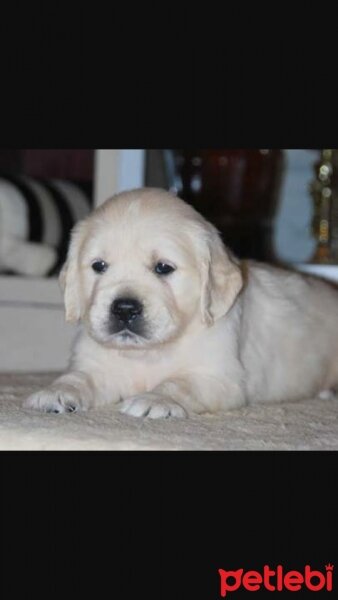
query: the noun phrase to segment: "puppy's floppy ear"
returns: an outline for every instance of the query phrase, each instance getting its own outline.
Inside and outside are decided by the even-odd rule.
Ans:
[[[216,229],[211,224],[204,240],[204,248],[201,259],[201,307],[202,319],[206,324],[210,325],[216,320],[223,316],[229,311],[233,304],[243,285],[243,281],[241,271],[239,267],[236,263],[236,259],[225,248]]]
[[[80,292],[79,269],[78,259],[81,245],[83,240],[84,226],[84,221],[77,224],[72,230],[70,243],[66,260],[59,274],[59,282],[64,295],[65,312],[66,316],[66,321],[75,322],[81,318],[84,308]]]

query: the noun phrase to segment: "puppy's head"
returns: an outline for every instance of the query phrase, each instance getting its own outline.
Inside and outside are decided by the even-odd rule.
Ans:
[[[190,329],[202,325],[209,326],[229,311],[242,285],[240,270],[223,245],[215,228],[189,205],[163,190],[145,188],[120,194],[110,199],[92,213],[88,218],[77,225],[73,231],[67,260],[60,274],[60,282],[64,292],[66,319],[70,321],[82,320],[93,338],[100,343],[117,348],[139,348],[152,347],[179,338]]]

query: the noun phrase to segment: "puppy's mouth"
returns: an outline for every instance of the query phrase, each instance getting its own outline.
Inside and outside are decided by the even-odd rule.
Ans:
[[[123,347],[128,347],[133,348],[143,346],[147,339],[145,336],[133,332],[127,328],[126,328],[114,333],[110,332],[109,337],[107,341],[108,344],[112,344],[113,346],[122,348]]]
[[[123,340],[142,338],[146,338],[146,328],[144,322],[139,322],[121,323],[120,321],[109,319],[107,326],[107,331],[110,336],[118,337]]]
[[[116,335],[122,339],[135,339],[135,337],[138,337],[134,333],[127,329],[125,329],[114,335]]]
[[[107,323],[106,328],[110,341],[120,346],[137,346],[143,344],[147,341],[148,337],[145,324],[143,320],[137,321],[133,321],[129,323],[122,323],[115,319],[110,318]]]
[[[113,335],[115,339],[119,339],[119,340],[128,342],[129,341],[134,341],[134,342],[141,339],[145,339],[141,336],[133,332],[128,329],[125,329],[118,332],[111,334],[112,335]]]

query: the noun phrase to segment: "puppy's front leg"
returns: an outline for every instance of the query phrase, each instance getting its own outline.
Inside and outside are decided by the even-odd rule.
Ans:
[[[199,414],[238,407],[245,405],[245,397],[243,391],[237,384],[221,381],[212,376],[189,375],[166,380],[151,391],[125,399],[120,406],[120,412],[137,417],[159,418],[176,417],[181,418],[186,417],[190,414]]]
[[[71,371],[58,378],[48,387],[34,393],[25,400],[23,404],[24,408],[30,408],[46,412],[58,413],[73,412],[81,410],[85,410],[94,405],[95,399],[95,391],[92,379],[84,373],[79,371]]]

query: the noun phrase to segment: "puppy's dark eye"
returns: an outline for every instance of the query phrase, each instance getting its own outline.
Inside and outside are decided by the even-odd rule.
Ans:
[[[174,267],[168,264],[162,262],[158,262],[155,266],[154,270],[156,274],[161,275],[167,275],[174,271],[175,270]]]
[[[95,272],[100,274],[106,271],[108,267],[108,265],[105,261],[101,260],[96,260],[91,264],[92,268]]]

